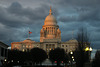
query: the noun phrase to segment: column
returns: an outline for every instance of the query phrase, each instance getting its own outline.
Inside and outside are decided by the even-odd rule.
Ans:
[[[50,34],[50,28],[48,26],[48,34]]]
[[[53,33],[53,26],[52,28],[52,35]]]
[[[50,34],[52,34],[51,30],[52,31],[51,27],[50,26]]]
[[[55,31],[55,28],[53,28],[53,35]]]

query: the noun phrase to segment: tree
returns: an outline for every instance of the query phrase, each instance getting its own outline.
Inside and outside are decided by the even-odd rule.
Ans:
[[[86,29],[82,27],[82,28],[79,29],[77,37],[78,43],[78,47],[75,51],[74,54],[76,62],[76,66],[79,67],[84,67],[84,63],[89,60],[89,52],[85,52],[85,48],[88,47],[90,47],[89,38],[88,33],[87,35],[87,30]]]
[[[17,50],[8,50],[8,57],[9,65],[18,65],[18,61],[21,61],[22,59],[21,55],[21,51]]]
[[[67,65],[68,62],[69,64],[68,60],[69,62],[69,57],[67,53],[66,52],[65,56],[64,60],[63,60],[66,65]]]
[[[100,51],[98,50],[95,55],[95,57],[92,63],[92,67],[98,67],[100,64]]]
[[[22,52],[21,56],[22,54],[21,58],[22,56],[22,61],[27,62],[27,61],[31,61],[31,53],[28,51],[24,52]]]
[[[65,60],[67,56],[64,50],[64,49],[59,48],[55,48],[55,49],[50,51],[49,53],[49,57],[52,62],[57,61],[57,67],[61,66],[60,65],[61,60],[62,61],[66,61]]]
[[[43,49],[37,48],[33,48],[32,50],[31,48],[31,52],[32,58],[31,56],[33,63],[37,63],[35,64],[40,63],[41,63],[47,58],[47,54]]]

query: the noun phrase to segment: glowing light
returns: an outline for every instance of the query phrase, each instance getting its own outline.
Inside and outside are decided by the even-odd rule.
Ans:
[[[92,51],[92,48],[90,46],[90,51]]]
[[[86,47],[85,51],[89,51],[89,47]]]
[[[75,59],[72,60],[75,61]]]
[[[51,48],[50,49],[51,51]]]
[[[92,48],[90,47],[91,48],[87,47],[86,46],[85,51],[92,51]]]
[[[57,61],[54,62],[57,63]]]
[[[63,63],[63,61],[60,62]]]
[[[70,53],[71,54],[73,54],[72,50]]]
[[[18,63],[20,62],[18,61],[17,61]]]
[[[74,58],[74,56],[71,57]]]
[[[3,60],[6,62],[7,60],[8,59]]]
[[[24,52],[26,50],[23,49],[22,51]]]
[[[10,61],[13,62],[13,60]]]

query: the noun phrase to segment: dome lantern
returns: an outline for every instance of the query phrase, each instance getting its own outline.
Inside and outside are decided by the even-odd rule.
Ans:
[[[50,5],[49,15],[52,15],[52,10]]]

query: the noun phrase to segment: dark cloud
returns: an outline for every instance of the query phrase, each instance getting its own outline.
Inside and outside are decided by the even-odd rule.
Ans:
[[[59,0],[57,3],[59,3],[59,4],[64,4],[66,6],[66,5],[69,5],[69,6],[78,6],[78,7],[81,7],[82,6],[83,7],[83,6],[89,7],[89,6],[91,7],[91,6],[97,6],[100,5],[100,0]],[[55,2],[56,3],[56,2]]]
[[[40,33],[40,31],[44,22],[45,17],[49,14],[49,9],[50,9],[48,5],[46,4],[41,4],[41,6],[33,9],[34,8],[28,8],[30,7],[25,8],[18,2],[14,2],[8,7],[2,7],[1,5],[0,10],[1,10],[0,13],[1,17],[0,15],[0,24],[1,22],[0,26],[1,24],[0,32],[1,30],[0,36],[1,36],[0,40],[1,40],[6,43],[9,44],[12,42],[26,40],[24,39],[28,38],[28,32],[29,30],[33,32],[33,34],[31,34],[30,38],[36,41],[39,41]],[[54,9],[53,13],[57,16],[57,11],[54,7],[53,9]],[[13,35],[10,35],[11,34]]]
[[[100,25],[99,21],[100,23],[100,7],[99,9],[100,4],[100,0],[82,0],[84,1],[80,0],[65,0],[61,1],[59,0],[59,2],[56,2],[60,4],[60,7],[63,6],[66,6],[61,8],[65,10],[63,11],[67,11],[65,12],[67,13],[59,17],[59,21],[66,23],[73,22],[78,22],[83,23],[81,22],[86,23],[87,23],[95,27],[99,27]],[[74,11],[74,15],[73,12],[72,11]],[[63,5],[62,4],[63,2]],[[72,9],[74,10],[71,10]],[[69,13],[70,12],[72,13]]]
[[[64,22],[72,22],[77,20],[75,16],[63,16],[59,18],[59,21]]]
[[[46,16],[47,16],[49,12],[49,8],[48,7],[50,6],[46,5],[42,5],[39,7],[34,9],[30,8],[23,8],[21,4],[19,2],[15,2],[11,4],[12,5],[7,8],[2,8],[1,6],[0,10],[1,8],[0,15],[1,15],[0,18],[0,22],[5,25],[12,27],[19,27],[24,26],[28,24],[38,23],[39,20],[44,20]],[[56,13],[56,10],[55,11]]]
[[[53,15],[55,16],[58,22],[58,24],[62,33],[62,41],[66,41],[71,39],[72,37],[72,33],[70,32],[74,31],[74,37],[76,37],[78,29],[82,27],[83,26],[87,28],[89,33],[91,33],[91,36],[92,46],[93,44],[95,48],[100,48],[99,43],[100,45],[100,35],[99,37],[100,29],[99,31],[100,25],[100,7],[99,9],[100,4],[100,0],[56,0],[58,1],[54,0],[51,1],[43,0],[44,1],[40,0],[9,0],[9,2],[6,0],[2,0],[0,3],[0,40],[4,42],[5,43],[10,45],[11,42],[17,42],[25,40],[27,37],[28,39],[28,32],[29,30],[32,31],[32,35],[31,33],[30,37],[32,40],[39,41],[40,33],[41,28],[44,23],[45,17],[48,15],[49,11],[50,4],[52,7]],[[94,45],[95,43],[97,45]]]
[[[65,16],[67,15],[59,17],[59,20],[62,22],[73,22],[74,21],[81,22],[88,21],[86,22],[96,21],[100,21],[100,9],[98,9],[92,10],[94,9],[90,10],[92,9],[87,10],[83,9],[77,10],[79,12],[77,13],[79,14],[75,15]]]

